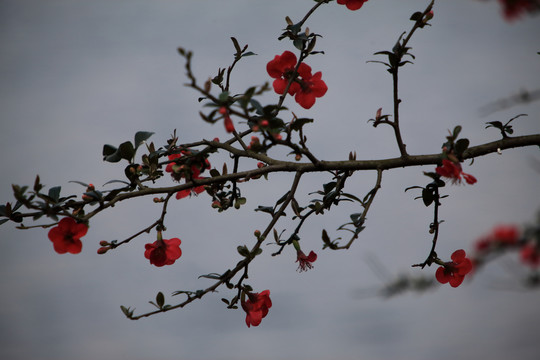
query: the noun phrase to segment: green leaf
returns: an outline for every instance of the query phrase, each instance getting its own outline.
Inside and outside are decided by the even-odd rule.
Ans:
[[[250,255],[250,253],[246,246],[245,245],[243,246],[238,246],[237,249],[238,253],[242,256],[245,257],[249,257]]]
[[[332,190],[335,188],[336,184],[335,180],[334,182],[330,182],[323,185],[323,189],[325,194],[327,194]]]
[[[432,191],[427,188],[424,188],[422,191],[422,198],[425,205],[427,208],[434,200],[434,195]]]
[[[458,126],[455,127],[453,131],[453,138],[454,140],[457,139],[458,136],[462,129],[462,127],[458,125]]]
[[[156,296],[156,303],[160,309],[161,308],[162,308],[164,304],[165,298],[164,300],[164,296],[162,292],[158,292],[158,294]]]
[[[111,145],[104,145],[102,153],[104,157],[103,160],[109,162],[116,163],[114,162],[118,162],[122,159],[121,158],[118,153],[118,149],[115,147]]]
[[[49,189],[48,196],[52,199],[57,203],[59,200],[61,188],[60,186],[56,186]]]
[[[136,132],[134,139],[135,149],[139,147],[140,145],[154,134],[154,132],[138,131],[140,132]]]
[[[225,92],[220,93],[219,98],[218,96],[219,101],[224,103],[227,102],[229,96],[229,92],[227,91],[223,91]]]
[[[416,12],[411,15],[410,20],[415,21],[421,20],[422,18],[423,13],[421,12]]]
[[[235,49],[237,53],[238,56],[242,51],[236,38],[232,37],[231,38],[231,39],[235,48]]]
[[[299,131],[305,124],[314,122],[313,121],[313,119],[307,118],[298,118],[300,119],[296,119],[291,123],[290,128],[295,131]]]
[[[126,141],[120,145],[118,149],[118,153],[122,159],[125,159],[131,162],[135,154],[135,150],[132,143],[130,141]]]
[[[461,138],[463,139],[459,139],[455,144],[455,150],[458,156],[461,156],[465,150],[469,147],[469,140],[465,138]]]

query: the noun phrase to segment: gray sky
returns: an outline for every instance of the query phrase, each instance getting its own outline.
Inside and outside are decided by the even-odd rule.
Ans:
[[[249,283],[257,290],[270,289],[274,306],[258,328],[246,328],[242,310],[227,310],[219,298],[233,296],[224,289],[184,309],[133,322],[125,319],[118,306],[133,306],[142,313],[152,308],[147,302],[162,290],[170,303],[172,291],[206,288],[210,282],[197,276],[222,271],[239,261],[236,245],[253,244],[253,230],[263,228],[268,217],[252,211],[259,205],[270,205],[287,190],[291,175],[272,175],[269,182],[250,182],[242,189],[249,201],[242,210],[216,214],[205,195],[170,203],[166,237],[181,237],[183,256],[172,266],[156,269],[143,256],[145,243],[155,241],[152,233],[101,257],[96,254],[99,240],[123,239],[154,221],[161,209],[148,198],[122,205],[93,219],[80,255],[56,255],[44,229],[21,231],[6,223],[0,229],[0,359],[179,359],[183,360],[374,359],[537,358],[540,317],[537,292],[523,291],[517,282],[525,273],[512,254],[478,273],[473,281],[455,289],[445,286],[424,294],[409,294],[386,300],[377,297],[359,298],[358,293],[383,285],[365,259],[376,256],[391,274],[434,275],[435,269],[410,269],[410,265],[424,259],[431,241],[427,230],[432,212],[403,188],[427,184],[422,172],[433,168],[387,171],[362,235],[348,252],[321,251],[320,232],[324,228],[332,234],[356,209],[346,206],[326,216],[310,220],[301,234],[303,250],[317,250],[319,257],[312,271],[297,274],[294,250],[288,249],[278,258],[269,255],[275,248],[265,246],[263,255],[251,266]],[[186,82],[178,45],[194,51],[194,69],[201,82],[232,62],[232,36],[258,54],[239,63],[233,81],[234,93],[269,80],[264,66],[277,54],[294,49],[290,43],[277,40],[286,15],[298,21],[314,2],[306,0],[204,0],[106,0],[0,0],[0,59],[1,157],[0,202],[12,201],[11,184],[32,184],[37,173],[47,186],[61,185],[65,194],[84,190],[68,180],[91,182],[98,186],[121,176],[123,165],[101,162],[102,144],[116,145],[131,138],[138,129],[156,132],[152,140],[161,145],[176,128],[182,142],[226,136],[221,123],[214,126],[200,121],[198,95],[182,85]],[[503,21],[497,1],[437,1],[433,26],[421,31],[411,40],[416,63],[401,70],[402,132],[410,154],[437,153],[448,130],[459,124],[473,145],[497,139],[496,130],[485,130],[485,121],[505,121],[520,113],[530,114],[515,121],[516,135],[539,133],[540,102],[522,105],[481,118],[480,107],[523,90],[540,88],[539,18],[529,17],[511,24]],[[360,159],[396,157],[398,152],[390,128],[374,128],[366,122],[378,108],[391,109],[391,80],[382,65],[366,64],[374,52],[391,48],[402,31],[410,29],[409,15],[426,7],[428,0],[371,0],[356,13],[334,3],[325,6],[307,22],[311,31],[324,35],[316,45],[326,53],[308,59],[314,71],[321,71],[329,90],[308,112],[291,101],[287,104],[297,115],[316,118],[306,129],[312,151],[323,160],[343,159],[354,149]],[[527,148],[486,156],[463,168],[479,179],[474,186],[450,186],[440,213],[445,221],[438,253],[447,259],[456,248],[470,249],[472,242],[496,224],[532,222],[540,204],[538,174],[531,165],[540,158],[537,149]],[[306,177],[298,196],[305,203],[329,178],[319,174]],[[374,172],[354,175],[347,189],[362,196],[373,187]],[[267,94],[262,100],[275,103],[276,94]],[[227,157],[210,161],[219,168]],[[277,229],[291,228],[286,220]],[[166,176],[162,185],[172,184]]]

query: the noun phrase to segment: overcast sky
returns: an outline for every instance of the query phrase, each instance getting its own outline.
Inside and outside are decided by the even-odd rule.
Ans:
[[[227,310],[220,298],[234,296],[223,289],[186,308],[134,322],[126,319],[118,306],[136,307],[136,313],[149,311],[156,293],[161,290],[171,304],[180,299],[169,297],[173,291],[204,289],[211,283],[198,275],[224,271],[238,262],[237,245],[253,244],[253,230],[264,228],[269,216],[252,211],[259,205],[272,205],[290,186],[292,175],[271,175],[270,181],[250,182],[241,189],[249,202],[240,210],[217,214],[205,195],[170,203],[165,238],[181,237],[183,255],[173,266],[155,268],[143,256],[145,243],[155,241],[155,233],[137,239],[111,253],[96,255],[99,240],[122,240],[155,221],[161,210],[150,198],[119,205],[93,219],[79,255],[56,255],[44,229],[18,230],[10,222],[0,226],[0,359],[260,360],[296,359],[300,360],[509,358],[538,359],[540,320],[538,291],[524,291],[519,282],[526,274],[513,253],[492,264],[455,290],[446,285],[424,294],[407,294],[386,300],[373,295],[385,283],[370,266],[369,258],[380,262],[390,275],[434,276],[435,268],[413,269],[409,265],[422,261],[429,251],[431,212],[406,187],[426,184],[428,167],[387,171],[361,237],[348,252],[323,251],[320,236],[323,227],[335,238],[344,234],[334,231],[359,209],[350,206],[308,221],[301,234],[303,250],[319,253],[314,270],[297,274],[293,248],[287,248],[279,258],[269,255],[276,248],[265,246],[263,254],[251,265],[249,283],[258,291],[270,289],[273,306],[259,327],[247,329],[243,310]],[[182,143],[227,136],[221,124],[213,125],[200,121],[198,95],[185,86],[184,65],[176,50],[179,46],[194,51],[194,71],[202,82],[233,61],[232,35],[257,54],[238,63],[231,90],[236,93],[269,80],[265,63],[285,50],[295,51],[289,42],[276,40],[285,26],[285,15],[298,22],[314,3],[308,0],[113,0],[0,0],[0,69],[1,149],[0,203],[12,201],[11,184],[30,185],[38,173],[46,186],[62,185],[63,194],[80,193],[85,189],[69,180],[91,182],[99,187],[109,180],[121,178],[125,164],[103,163],[101,153],[103,144],[118,145],[140,130],[156,132],[151,140],[162,146],[175,128]],[[402,68],[401,85],[403,137],[411,154],[438,153],[448,130],[459,124],[473,145],[498,139],[498,132],[484,127],[486,121],[504,121],[526,112],[515,123],[516,136],[540,132],[540,102],[520,105],[482,117],[479,109],[493,101],[540,88],[540,17],[526,17],[512,24],[503,20],[497,1],[437,1],[432,26],[418,32],[411,41],[416,64]],[[410,29],[410,14],[427,6],[428,0],[370,0],[356,13],[334,3],[323,6],[307,23],[311,31],[323,35],[316,44],[325,53],[308,59],[313,71],[321,71],[329,90],[308,112],[289,100],[287,104],[297,115],[315,118],[315,123],[305,126],[309,144],[318,159],[345,160],[350,151],[356,151],[359,159],[379,159],[399,156],[390,128],[374,128],[367,122],[380,106],[388,114],[391,108],[391,80],[383,66],[365,61],[380,59],[371,54],[391,48],[401,32]],[[456,248],[470,249],[473,241],[499,223],[531,223],[540,207],[539,152],[533,147],[486,156],[464,164],[464,170],[478,177],[477,185],[447,187],[441,215],[444,220],[438,254],[447,259]],[[307,176],[297,195],[304,205],[329,177],[320,174]],[[348,190],[362,197],[375,184],[374,172],[352,176]],[[277,102],[277,95],[268,93],[260,101]],[[286,219],[277,225],[278,232],[292,226]],[[227,157],[209,160],[219,169]],[[166,176],[161,185],[173,184]]]

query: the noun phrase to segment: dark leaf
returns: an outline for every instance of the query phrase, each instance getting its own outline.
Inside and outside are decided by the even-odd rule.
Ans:
[[[58,202],[59,200],[61,188],[60,186],[56,186],[49,189],[48,195],[54,202]]]
[[[140,131],[136,133],[134,139],[135,149],[139,147],[140,145],[154,134],[153,132]]]

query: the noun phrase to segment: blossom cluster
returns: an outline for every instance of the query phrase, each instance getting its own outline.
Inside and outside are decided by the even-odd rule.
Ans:
[[[283,94],[286,92],[290,95],[295,97],[295,101],[305,109],[309,109],[315,104],[316,98],[324,96],[328,89],[325,83],[322,79],[322,73],[320,72],[313,74],[310,66],[302,62],[298,65],[296,55],[289,51],[284,51],[282,55],[276,55],[274,59],[267,63],[267,71],[270,77],[274,78],[273,87],[276,93]]]
[[[482,258],[493,252],[502,251],[511,248],[519,249],[520,253],[520,258],[523,263],[533,268],[537,268],[540,267],[540,248],[538,247],[536,239],[528,239],[523,235],[518,227],[514,225],[496,225],[490,233],[477,240],[475,244],[475,248],[477,255],[477,261],[481,262]]]
[[[186,181],[192,180],[203,179],[200,175],[205,169],[210,168],[210,163],[206,158],[202,159],[197,157],[189,150],[182,150],[180,153],[172,154],[168,156],[170,163],[167,164],[165,171],[171,174],[172,178],[176,181],[180,181],[182,179],[186,179]],[[184,198],[192,194],[201,194],[204,190],[204,186],[198,186],[191,188],[182,190],[176,193],[176,198],[179,199]],[[179,165],[175,160],[185,157],[192,157],[192,158]]]

